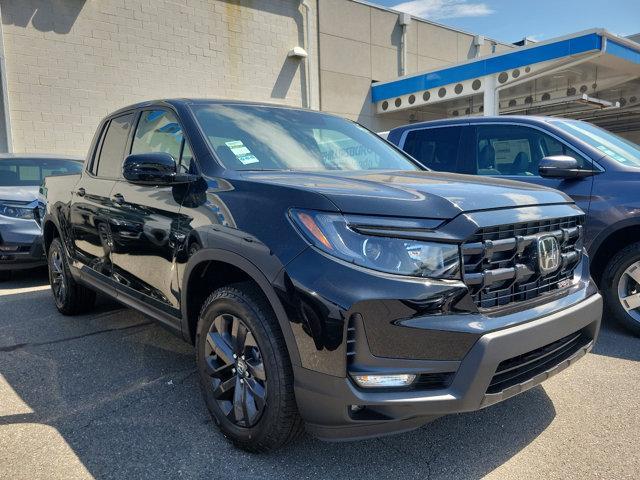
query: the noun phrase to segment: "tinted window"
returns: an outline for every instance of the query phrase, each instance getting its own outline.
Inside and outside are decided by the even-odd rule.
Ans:
[[[481,175],[502,175],[531,176],[538,175],[538,164],[543,157],[554,155],[567,155],[576,159],[580,167],[584,167],[584,159],[555,138],[536,129],[523,126],[507,125],[477,126],[477,173]]]
[[[124,154],[127,141],[132,122],[134,118],[134,114],[132,113],[112,119],[108,127],[102,143],[97,169],[96,175],[105,178],[117,178],[121,177],[122,164],[124,159]]]
[[[355,123],[331,115],[315,112],[283,108],[243,105],[208,104],[194,107],[196,117],[209,143],[225,167],[236,170],[417,170],[417,166],[406,157],[377,136]]]
[[[446,171],[455,172],[457,169],[457,163],[462,127],[441,127],[410,131],[407,135],[403,149],[425,166],[436,171]]]
[[[133,141],[131,153],[135,154],[139,153],[162,152],[170,154],[179,165],[181,173],[193,173],[194,164],[192,165],[193,156],[184,136],[182,128],[177,118],[172,112],[165,110],[144,111],[139,121]]]
[[[82,163],[73,161],[52,159],[2,159],[0,162],[0,186],[39,186],[45,177],[70,174],[80,173],[82,167]]]
[[[559,120],[552,122],[555,126],[576,137],[597,149],[609,158],[625,166],[640,167],[640,145],[613,134],[603,129],[582,121]]]

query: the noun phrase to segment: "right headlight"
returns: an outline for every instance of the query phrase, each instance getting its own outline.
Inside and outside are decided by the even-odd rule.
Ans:
[[[306,239],[318,248],[328,254],[354,264],[377,271],[409,276],[451,279],[460,277],[460,254],[458,245],[381,236],[364,235],[352,229],[341,214],[292,209],[289,214]]]
[[[22,219],[34,219],[34,208],[25,208],[8,204],[4,204],[0,203],[0,215],[7,217]]]

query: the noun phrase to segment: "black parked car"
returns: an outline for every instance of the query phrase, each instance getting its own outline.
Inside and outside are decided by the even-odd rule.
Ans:
[[[397,128],[389,132],[387,139],[406,151],[422,164],[432,170],[508,178],[556,188],[570,195],[581,209],[587,213],[585,244],[590,255],[592,273],[603,294],[606,306],[614,318],[640,336],[640,146],[586,122],[556,118],[517,116],[451,119],[413,124]]]
[[[9,280],[12,271],[38,267],[46,264],[42,243],[40,210],[38,204],[38,191],[44,177],[80,173],[83,163],[77,159],[53,156],[22,154],[0,154],[0,281]]]
[[[90,309],[95,289],[151,316],[195,345],[198,370],[207,405],[220,429],[236,444],[251,451],[271,450],[295,438],[304,427],[322,439],[360,438],[414,428],[447,413],[480,409],[528,389],[574,362],[591,348],[599,331],[602,300],[591,280],[583,251],[583,214],[566,195],[551,189],[508,181],[429,172],[393,146],[356,124],[331,115],[297,109],[225,101],[171,100],[134,105],[112,114],[99,126],[83,172],[72,181],[47,178],[44,235],[55,305],[65,315]]]

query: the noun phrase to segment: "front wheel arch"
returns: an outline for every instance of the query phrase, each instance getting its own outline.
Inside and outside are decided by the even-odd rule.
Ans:
[[[290,357],[293,366],[301,366],[299,351],[285,310],[272,285],[262,271],[246,258],[227,250],[204,248],[195,252],[188,262],[184,271],[181,291],[182,331],[184,339],[193,344],[201,305],[193,301],[193,297],[197,298],[198,281],[206,277],[213,267],[223,269],[229,275],[223,279],[214,283],[205,282],[205,286],[210,293],[217,288],[235,283],[243,280],[252,282],[258,288],[273,311],[283,334]]]

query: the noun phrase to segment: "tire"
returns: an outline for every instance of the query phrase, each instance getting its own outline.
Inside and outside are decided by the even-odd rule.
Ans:
[[[628,246],[616,253],[606,266],[602,276],[601,289],[605,302],[605,307],[615,320],[630,331],[640,336],[640,308],[629,308],[636,304],[630,301],[640,301],[640,253],[640,242]],[[625,303],[621,298],[626,298]],[[623,303],[627,305],[626,309]]]
[[[47,253],[47,260],[50,283],[56,307],[61,314],[66,315],[75,315],[89,311],[94,305],[96,297],[95,292],[84,286],[77,283],[73,278],[70,273],[67,257],[59,238],[54,238]]]
[[[10,280],[12,276],[12,272],[9,270],[2,270],[4,271],[0,271],[0,282],[10,281],[8,280]]]
[[[203,304],[199,317],[196,339],[196,350],[198,370],[205,401],[215,422],[226,437],[236,446],[247,451],[256,453],[272,451],[296,439],[304,430],[303,422],[298,412],[294,394],[292,367],[282,333],[273,312],[256,287],[247,282],[220,288],[213,292]]]

